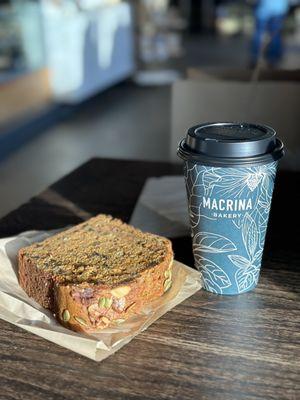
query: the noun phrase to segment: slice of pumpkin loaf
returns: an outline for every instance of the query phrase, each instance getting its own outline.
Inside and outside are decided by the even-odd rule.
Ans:
[[[173,253],[171,243],[168,239],[148,233],[143,232],[107,215],[99,215],[72,228],[55,235],[43,241],[21,249],[19,253],[19,278],[20,284],[27,294],[43,306],[51,310],[62,324],[76,331],[94,332],[111,324],[119,324],[138,311],[146,304],[163,294],[171,285]]]

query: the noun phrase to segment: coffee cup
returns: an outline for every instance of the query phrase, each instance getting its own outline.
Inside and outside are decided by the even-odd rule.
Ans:
[[[184,173],[187,192],[195,265],[202,273],[203,285],[204,289],[217,294],[232,295],[247,292],[255,288],[258,282],[273,191],[278,161],[284,154],[283,144],[277,137],[275,130],[268,126],[248,123],[229,123],[210,123],[198,125],[189,129],[186,136],[179,144],[178,156],[184,160]]]

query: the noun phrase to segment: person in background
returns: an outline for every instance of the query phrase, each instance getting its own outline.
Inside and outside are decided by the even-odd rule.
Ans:
[[[282,37],[282,28],[285,16],[287,15],[289,8],[289,0],[259,0],[255,2],[255,13],[256,25],[252,43],[252,54],[251,65],[254,66],[257,64],[259,58],[262,54],[265,55],[268,65],[272,67],[276,66],[282,57],[283,52]],[[269,35],[266,42],[264,41],[267,34]]]

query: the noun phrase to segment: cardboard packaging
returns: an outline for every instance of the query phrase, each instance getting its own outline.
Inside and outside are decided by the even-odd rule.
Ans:
[[[187,129],[192,126],[201,123],[219,121],[240,121],[264,124],[272,126],[283,140],[287,150],[286,156],[281,165],[285,169],[300,170],[300,136],[299,131],[300,115],[299,111],[300,85],[296,78],[300,75],[298,71],[291,71],[287,75],[288,79],[284,82],[284,73],[280,71],[269,73],[277,76],[278,80],[247,81],[247,71],[241,71],[237,78],[233,78],[233,73],[224,71],[217,74],[201,72],[194,74],[194,78],[176,82],[172,89],[170,159],[174,162],[179,162],[176,152],[179,141],[184,137]],[[230,80],[219,78],[226,75]]]

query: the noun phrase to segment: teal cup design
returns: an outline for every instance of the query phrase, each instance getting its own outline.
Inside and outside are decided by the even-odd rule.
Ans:
[[[250,124],[219,123],[215,124],[205,124],[194,127],[189,130],[186,138],[179,144],[178,155],[185,160],[184,171],[193,244],[193,251],[196,268],[202,272],[203,286],[208,291],[219,294],[232,295],[247,292],[255,288],[258,282],[273,191],[278,161],[283,156],[283,145],[272,128]]]

